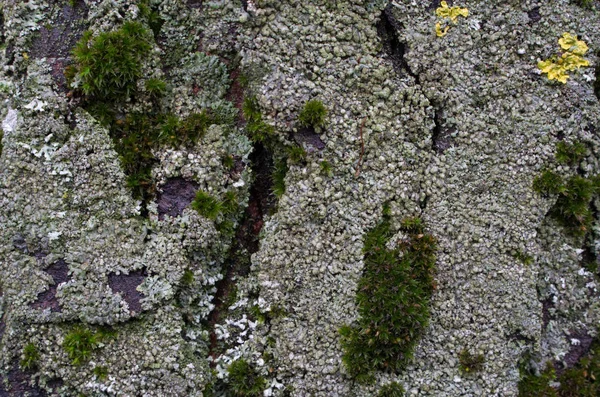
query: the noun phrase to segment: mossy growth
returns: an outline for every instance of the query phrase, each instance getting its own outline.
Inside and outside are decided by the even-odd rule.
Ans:
[[[551,171],[544,171],[541,175],[534,180],[533,187],[537,192],[546,195],[558,195],[558,198],[550,213],[557,220],[573,235],[578,236],[583,236],[590,230],[593,220],[593,215],[591,207],[591,201],[600,191],[600,177],[586,178],[579,176],[574,176],[565,180],[557,174]]]
[[[525,265],[528,266],[534,263],[534,258],[530,255],[527,254],[522,251],[518,250],[514,255],[514,258],[518,260]]]
[[[286,187],[285,184],[285,178],[289,169],[286,158],[282,158],[275,161],[273,173],[272,172],[273,192],[276,197],[281,197],[285,192]]]
[[[320,172],[322,175],[327,176],[332,176],[332,167],[330,163],[326,160],[322,160],[319,164]]]
[[[96,334],[89,329],[81,327],[76,327],[66,335],[63,343],[63,347],[67,353],[73,365],[81,365],[89,359],[94,349],[98,347],[99,340]]]
[[[459,368],[462,374],[468,374],[478,372],[482,370],[485,362],[485,358],[483,354],[475,354],[471,353],[468,349],[463,349],[459,354]]]
[[[392,382],[382,387],[377,395],[377,397],[402,397],[405,395],[405,391],[403,387],[399,384],[396,382]]]
[[[159,13],[157,9],[150,6],[148,0],[141,0],[138,5],[139,10],[142,17],[146,18],[148,24],[152,31],[155,39],[158,39],[161,29],[165,21],[161,18]]]
[[[108,376],[108,368],[104,366],[95,366],[93,370],[93,374],[100,380],[105,380]]]
[[[595,1],[591,0],[572,0],[573,3],[583,8],[590,9],[592,9],[593,3]]]
[[[196,193],[195,199],[191,202],[191,208],[195,210],[202,216],[212,220],[216,220],[218,216],[222,213],[223,209],[222,203],[216,198],[204,191],[200,190]]]
[[[520,397],[536,397],[540,396],[557,397],[595,397],[600,396],[600,342],[597,336],[592,343],[589,353],[582,357],[574,367],[566,369],[558,377],[552,363],[548,363],[545,369],[537,374],[525,365],[520,366],[521,378],[518,386]]]
[[[518,384],[518,393],[519,397],[558,397],[557,390],[549,384],[556,379],[555,371],[552,364],[548,363],[547,367],[544,370],[537,374],[525,363],[520,366],[520,380]]]
[[[229,170],[233,169],[235,165],[235,161],[234,157],[230,154],[226,154],[223,158],[222,160],[222,164],[225,169]]]
[[[151,78],[147,80],[146,79],[145,86],[146,90],[152,97],[157,98],[163,95],[166,91],[166,84],[163,80],[155,78]]]
[[[289,160],[294,163],[298,163],[302,162],[306,160],[307,153],[303,147],[298,145],[291,145],[286,148],[287,154]]]
[[[230,364],[228,371],[228,389],[235,397],[261,397],[266,387],[266,381],[245,359],[238,359]]]
[[[562,141],[557,144],[555,156],[558,163],[572,165],[580,163],[587,154],[587,149],[584,143],[579,142],[575,142],[571,144]]]
[[[430,313],[429,304],[434,287],[436,240],[425,231],[420,218],[410,218],[403,221],[401,229],[407,235],[406,239],[398,242],[397,248],[392,249],[388,248],[388,242],[394,234],[388,208],[386,205],[382,221],[365,235],[363,251],[365,268],[358,284],[356,300],[360,316],[356,324],[340,328],[342,346],[344,350],[343,361],[350,376],[363,384],[374,380],[373,372],[377,370],[383,371],[396,372],[404,368],[411,358],[415,346],[428,324]]]
[[[183,274],[180,283],[184,286],[188,287],[192,285],[194,283],[195,279],[194,273],[190,269],[186,269]]]
[[[95,37],[91,31],[86,31],[81,39],[73,50],[74,64],[73,69],[74,80],[85,95],[101,101],[122,100],[129,97],[135,92],[137,80],[142,77],[142,60],[149,55],[151,48],[151,39],[141,23],[133,21],[127,21],[120,29],[109,32],[102,32]]]
[[[76,326],[66,335],[62,344],[69,357],[73,365],[80,365],[88,361],[93,351],[99,347],[101,343],[107,340],[116,338],[117,332],[111,328],[107,327],[100,327],[96,332],[90,329],[82,326]]]
[[[242,107],[243,115],[247,122],[246,129],[251,139],[255,142],[259,142],[265,144],[269,144],[274,139],[275,131],[273,127],[262,120],[262,115],[260,111],[260,107],[256,98],[256,97],[249,96],[245,98]]]
[[[37,367],[40,356],[37,348],[34,343],[29,343],[24,346],[20,363],[21,368],[25,370],[29,370],[33,369]]]
[[[301,126],[318,128],[324,126],[326,121],[327,110],[324,104],[320,100],[313,99],[306,102],[304,106],[300,112],[298,116],[298,120]]]

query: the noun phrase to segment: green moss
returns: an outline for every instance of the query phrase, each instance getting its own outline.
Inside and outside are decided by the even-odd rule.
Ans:
[[[526,364],[521,365],[520,372],[520,380],[518,384],[518,392],[519,397],[559,397],[557,390],[550,386],[550,382],[554,381],[556,377],[553,366],[549,363],[545,370],[538,374],[534,373]]]
[[[531,256],[521,251],[517,251],[514,255],[515,259],[516,259],[523,263],[524,265],[528,266],[534,263],[534,258]]]
[[[67,353],[73,365],[80,365],[89,360],[90,357],[94,349],[98,348],[99,339],[96,333],[95,333],[89,329],[78,326],[71,330],[65,337],[63,343],[63,347]]]
[[[309,127],[310,126],[317,128],[325,125],[327,110],[323,103],[318,100],[310,100],[305,104],[298,117],[299,123],[303,126]]]
[[[104,366],[95,366],[93,370],[93,374],[100,380],[105,380],[108,376],[108,368]]]
[[[201,190],[196,193],[195,199],[191,202],[191,207],[199,213],[200,215],[212,220],[214,220],[222,213],[223,209],[222,203],[217,199],[206,192]]]
[[[283,158],[275,161],[274,169],[272,174],[273,188],[273,192],[277,197],[281,197],[285,192],[285,178],[289,169],[287,163],[287,159]]]
[[[162,80],[154,78],[152,78],[145,81],[145,87],[147,91],[151,96],[156,98],[162,96],[166,91],[166,83]]]
[[[190,286],[194,283],[195,279],[194,273],[191,270],[187,269],[186,269],[183,274],[180,283],[184,286]]]
[[[405,391],[403,387],[399,384],[396,382],[392,382],[382,387],[377,395],[377,397],[402,397],[405,395]]]
[[[24,346],[20,363],[21,368],[26,369],[24,370],[29,370],[33,369],[37,367],[40,356],[36,346],[32,343],[28,343],[28,344]]]
[[[580,163],[583,159],[587,153],[587,148],[583,143],[579,142],[574,142],[573,144],[569,144],[563,141],[557,143],[555,156],[558,163],[572,165]]]
[[[239,206],[238,199],[237,195],[235,191],[226,192],[222,201],[222,205],[223,213],[230,215],[236,214],[238,210]]]
[[[320,173],[323,175],[328,176],[332,176],[332,169],[331,164],[326,160],[324,160],[319,163],[320,169]]]
[[[572,0],[574,4],[575,4],[583,8],[590,9],[592,9],[593,4],[593,0]]]
[[[361,383],[374,381],[373,370],[398,372],[411,360],[414,347],[427,326],[429,318],[429,304],[434,287],[434,280],[436,241],[431,235],[425,233],[420,218],[409,218],[402,223],[402,230],[409,235],[406,240],[401,241],[395,249],[387,249],[387,244],[393,235],[388,207],[385,207],[382,221],[365,235],[363,252],[365,267],[357,289],[357,304],[360,316],[356,324],[340,328],[342,346],[344,350],[343,361],[349,374]]]
[[[151,49],[151,41],[147,31],[140,22],[127,21],[119,30],[101,33],[95,37],[91,31],[85,32],[73,51],[75,81],[81,81],[79,87],[85,95],[101,101],[110,101],[115,100],[120,101],[131,96],[136,90],[136,82],[142,75],[142,62],[148,56]]]
[[[248,362],[242,359],[238,359],[230,364],[228,371],[228,388],[232,395],[238,397],[261,397],[266,387],[266,380],[261,376],[257,372]]]
[[[600,192],[600,177],[586,178],[579,176],[574,176],[565,181],[557,174],[550,171],[544,171],[541,176],[535,179],[533,185],[534,190],[546,195],[551,195],[558,194],[557,201],[550,213],[557,220],[572,234],[576,236],[581,236],[586,234],[590,230],[593,219],[593,214],[590,205],[592,198]]]
[[[234,157],[230,154],[228,154],[223,157],[222,162],[224,168],[230,170],[235,166],[235,161]]]
[[[297,163],[305,161],[306,159],[307,154],[303,147],[302,147],[298,145],[291,145],[286,148],[287,153],[289,160],[293,162],[293,163]]]
[[[473,354],[467,349],[463,349],[459,354],[459,369],[463,374],[467,374],[482,371],[485,361],[483,354]]]
[[[596,337],[591,346],[590,352],[579,361],[576,366],[565,371],[559,378],[560,385],[558,394],[562,397],[595,397],[600,396],[600,340]]]
[[[162,27],[165,21],[161,18],[159,12],[148,4],[148,0],[142,0],[138,5],[140,13],[143,17],[147,19],[148,24],[152,30],[155,40],[158,39],[159,34]]]
[[[262,116],[258,102],[255,97],[246,97],[242,106],[243,115],[247,122],[246,129],[250,137],[254,142],[269,143],[269,141],[273,140],[275,132],[273,127],[269,125],[262,120]]]
[[[556,173],[548,170],[544,170],[542,174],[534,179],[533,185],[533,189],[539,193],[546,195],[558,194],[564,191],[565,188],[563,182],[562,177]]]

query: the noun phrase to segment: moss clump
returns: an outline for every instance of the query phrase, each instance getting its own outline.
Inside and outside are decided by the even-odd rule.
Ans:
[[[463,349],[459,354],[459,367],[460,371],[464,374],[479,372],[483,367],[485,359],[483,354],[473,354],[467,349]]]
[[[129,97],[135,92],[137,80],[142,76],[142,60],[149,55],[151,49],[150,38],[146,29],[139,22],[129,21],[116,31],[99,33],[95,38],[90,30],[85,32],[73,51],[73,55],[75,63],[74,80],[85,95],[101,101],[122,100]]]
[[[533,185],[533,189],[539,193],[546,195],[552,195],[562,193],[564,190],[564,186],[562,177],[556,173],[548,170],[544,170],[542,174],[534,179]]]
[[[518,387],[520,397],[593,397],[600,396],[600,341],[596,337],[591,346],[589,353],[580,359],[578,363],[573,367],[566,370],[558,377],[553,366],[550,362],[539,375],[523,364],[520,369],[521,377]],[[556,388],[551,386],[551,383],[560,385]]]
[[[20,362],[20,367],[26,370],[30,370],[36,368],[40,356],[36,346],[32,343],[28,343],[30,344],[25,345],[23,349],[22,358]]]
[[[184,286],[190,286],[194,283],[195,279],[194,273],[191,270],[187,269],[186,269],[183,274],[180,283]]]
[[[148,79],[145,83],[145,87],[147,91],[151,96],[156,98],[162,96],[166,91],[166,83],[162,80],[154,78],[150,78],[152,79]]]
[[[243,115],[247,122],[246,128],[251,139],[255,142],[268,143],[274,139],[274,135],[275,133],[274,128],[263,121],[258,102],[255,97],[246,97],[242,106]]]
[[[550,382],[554,381],[556,376],[553,366],[549,363],[545,370],[538,374],[535,373],[529,368],[525,364],[521,366],[520,370],[521,378],[518,384],[519,397],[558,397],[557,390],[550,386]]]
[[[281,158],[283,159],[276,160],[272,176],[273,186],[273,192],[277,197],[281,197],[285,192],[285,178],[289,169],[286,158]]]
[[[579,361],[575,367],[567,370],[560,376],[559,380],[560,384],[559,393],[561,397],[589,397],[600,396],[600,342],[597,337],[593,342],[589,353]]]
[[[330,163],[326,160],[324,160],[319,163],[320,171],[321,174],[327,176],[332,176],[332,167]]]
[[[392,382],[382,387],[377,395],[377,397],[402,397],[405,395],[405,391],[401,385],[396,382]]]
[[[105,380],[108,376],[108,368],[104,366],[96,366],[93,370],[93,374],[100,380]]]
[[[555,156],[558,163],[572,165],[580,163],[587,154],[587,148],[583,143],[579,142],[574,142],[573,144],[569,144],[563,141],[557,143]]]
[[[195,210],[202,216],[215,221],[217,217],[221,214],[223,210],[223,206],[221,202],[217,199],[204,191],[201,190],[196,193],[195,199],[191,202],[191,207]]]
[[[266,387],[266,382],[264,378],[258,374],[256,370],[246,361],[242,359],[238,359],[230,364],[228,371],[228,388],[232,395],[238,397],[261,397]]]
[[[541,176],[534,180],[533,187],[537,192],[547,195],[553,195],[558,194],[558,198],[554,206],[551,211],[551,215],[561,223],[572,234],[576,236],[583,236],[590,230],[593,219],[593,214],[590,205],[592,198],[600,192],[600,177],[586,178],[579,176],[574,176],[565,181],[556,173],[549,171],[544,171]]]
[[[373,371],[378,370],[396,372],[403,368],[412,357],[413,349],[428,323],[430,313],[429,304],[434,288],[434,280],[436,241],[431,235],[425,233],[421,220],[417,218],[406,219],[402,224],[402,230],[407,234],[407,238],[399,242],[396,249],[387,249],[387,244],[394,234],[388,209],[384,208],[383,220],[373,229],[366,234],[363,248],[365,268],[358,284],[356,300],[360,316],[357,324],[340,328],[342,346],[344,350],[343,361],[349,374],[360,382],[369,382],[373,380]]]
[[[302,162],[306,160],[307,153],[303,147],[296,145],[291,145],[293,146],[288,146],[286,149],[288,157],[293,163],[298,163]]]
[[[307,127],[323,127],[325,124],[327,114],[327,110],[325,106],[321,101],[317,100],[311,100],[306,103],[301,111],[298,116],[298,120],[301,125]]]
[[[63,347],[67,353],[73,365],[80,365],[89,360],[92,353],[92,351],[98,347],[99,339],[98,335],[89,329],[81,327],[76,327],[66,335],[63,343]]]
[[[528,266],[534,263],[534,259],[532,256],[525,253],[521,251],[517,251],[514,255],[514,257],[525,265]]]

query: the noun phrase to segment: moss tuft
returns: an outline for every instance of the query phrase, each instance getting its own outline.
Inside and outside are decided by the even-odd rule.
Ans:
[[[555,156],[558,163],[572,165],[580,163],[587,154],[587,148],[583,143],[579,142],[574,142],[573,144],[569,144],[563,141],[557,143]]]
[[[377,395],[377,397],[402,397],[405,395],[405,391],[403,387],[399,384],[396,382],[392,382],[382,387]]]
[[[266,387],[266,380],[261,376],[257,372],[248,362],[243,359],[238,359],[230,364],[228,371],[228,388],[232,395],[238,397],[261,397]]]
[[[194,273],[190,269],[186,269],[183,274],[180,283],[184,286],[190,286],[194,283],[195,279]]]
[[[287,174],[288,170],[287,159],[283,158],[275,161],[275,164],[272,176],[273,186],[273,192],[277,197],[281,197],[285,192],[285,178]]]
[[[518,392],[519,397],[559,397],[557,390],[550,386],[550,382],[554,381],[556,376],[553,366],[549,363],[544,371],[538,374],[533,371],[524,364],[521,366],[520,371],[521,378],[518,384]]]
[[[136,91],[136,82],[142,75],[142,60],[148,56],[151,49],[150,38],[146,29],[138,22],[128,21],[118,30],[110,32],[104,32],[95,37],[90,30],[86,32],[73,50],[74,64],[74,80],[80,82],[80,88],[85,95],[103,101],[122,100],[131,96]]]
[[[162,96],[166,91],[166,83],[162,80],[154,78],[152,78],[145,81],[145,87],[147,91],[152,97],[156,98]]]
[[[196,193],[195,199],[191,202],[191,207],[195,210],[202,216],[212,220],[216,220],[216,219],[223,211],[223,206],[221,202],[217,199],[206,192],[201,190]]]
[[[462,373],[467,374],[482,371],[485,361],[484,354],[473,354],[467,349],[463,349],[459,354],[459,368]]]
[[[22,358],[20,362],[20,367],[26,370],[30,370],[37,367],[40,356],[36,346],[32,343],[28,343],[30,344],[25,345],[23,349]]]
[[[67,353],[73,365],[80,365],[89,360],[92,353],[92,351],[98,347],[99,339],[96,333],[86,328],[78,326],[76,327],[67,334],[63,342],[63,347]]]
[[[108,368],[104,366],[95,366],[93,370],[93,374],[100,380],[105,380],[108,376]]]
[[[303,108],[299,114],[298,118],[300,125],[308,127],[313,127],[315,128],[324,126],[326,120],[327,110],[325,106],[321,101],[317,100],[310,100],[305,104]]]
[[[539,193],[546,195],[558,194],[564,191],[564,187],[562,177],[556,173],[548,170],[544,170],[542,174],[534,179],[533,185],[533,189]]]
[[[286,148],[287,154],[290,161],[294,163],[298,163],[302,162],[306,160],[307,153],[303,147],[296,145],[291,145]]]
[[[373,370],[396,372],[405,367],[411,358],[414,347],[427,326],[429,318],[429,302],[434,289],[434,280],[436,241],[431,235],[424,233],[422,221],[417,217],[404,220],[402,230],[409,235],[406,240],[400,241],[396,249],[387,249],[387,244],[393,235],[389,210],[385,210],[383,220],[373,229],[366,234],[363,247],[365,268],[358,285],[357,304],[360,316],[357,324],[340,328],[344,350],[343,361],[349,374],[359,382],[366,383],[374,381]]]
[[[246,97],[242,106],[243,115],[247,122],[246,128],[251,139],[255,142],[267,143],[268,141],[273,139],[275,133],[274,128],[263,121],[258,102],[255,97]]]
[[[319,163],[320,171],[320,173],[325,176],[332,176],[332,167],[330,163],[326,160],[324,160]]]

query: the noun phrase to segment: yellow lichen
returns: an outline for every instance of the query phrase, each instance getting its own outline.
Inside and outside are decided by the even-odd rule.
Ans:
[[[462,8],[457,6],[449,7],[446,1],[442,1],[439,8],[436,9],[436,15],[441,18],[445,19],[449,19],[453,24],[456,24],[458,17],[461,16],[466,18],[469,14],[468,8]],[[447,33],[450,27],[446,26],[442,30],[442,22],[437,22],[435,29],[437,37],[444,37]]]
[[[559,44],[563,50],[566,50],[576,55],[583,56],[589,49],[585,42],[577,39],[577,36],[572,35],[566,31],[562,37],[558,40]]]
[[[448,26],[447,26],[443,29],[441,28],[441,24],[442,23],[438,22],[436,24],[436,33],[437,37],[444,37],[447,33],[450,27]]]
[[[459,16],[468,17],[469,13],[468,8],[462,8],[457,6],[449,7],[446,1],[442,1],[439,8],[436,9],[436,16],[443,18],[449,18],[455,24]]]
[[[589,61],[582,57],[588,51],[588,47],[585,42],[578,40],[576,36],[566,32],[562,36],[558,41],[560,46],[565,52],[559,56],[555,55],[548,59],[543,61],[539,61],[537,65],[541,72],[547,74],[549,80],[557,80],[565,85],[569,77],[567,72],[576,70],[582,67],[586,67],[590,65]]]

